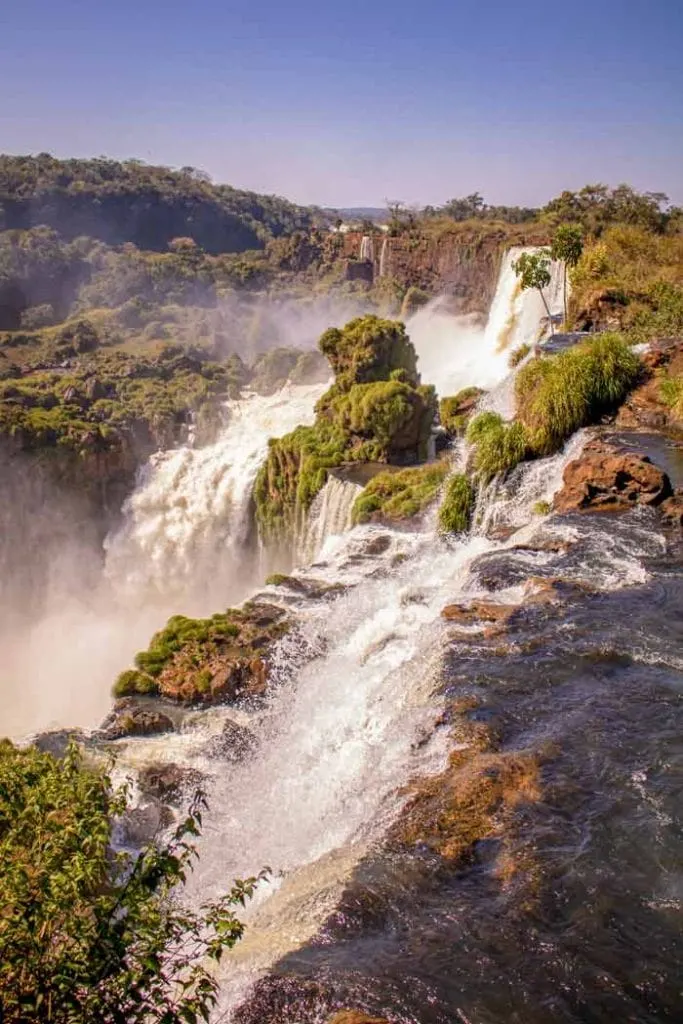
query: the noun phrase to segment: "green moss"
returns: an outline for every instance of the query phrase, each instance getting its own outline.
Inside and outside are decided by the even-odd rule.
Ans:
[[[455,436],[463,432],[469,419],[473,413],[478,399],[484,392],[479,388],[471,386],[463,389],[453,396],[446,396],[439,401],[439,419],[441,424],[447,432]]]
[[[429,302],[430,298],[429,294],[422,289],[416,286],[410,286],[406,292],[401,306],[400,317],[401,320],[406,320]]]
[[[473,462],[475,472],[485,481],[492,479],[495,475],[509,471],[525,458],[528,448],[524,426],[517,421],[507,425],[499,414],[491,412],[483,412],[471,421],[467,431],[467,441],[475,447]]]
[[[439,510],[439,523],[441,531],[451,533],[458,533],[467,531],[470,525],[475,503],[475,493],[471,483],[465,474],[454,474],[447,481]]]
[[[344,390],[354,383],[369,383],[387,379],[393,369],[405,369],[408,378],[415,386],[418,382],[417,361],[415,351],[402,323],[368,315],[351,320],[343,329],[333,328],[326,331],[320,339],[320,350],[327,356],[338,383]]]
[[[508,360],[508,364],[510,368],[515,368],[528,355],[531,350],[531,344],[524,342],[511,351]]]
[[[268,544],[285,543],[296,530],[314,498],[326,481],[329,470],[344,463],[359,462],[411,463],[426,457],[429,436],[436,412],[436,397],[433,387],[419,385],[415,353],[402,324],[367,316],[352,321],[342,330],[332,329],[324,333],[319,343],[336,371],[335,382],[318,403],[315,425],[299,428],[280,439],[271,440],[267,457],[256,478],[253,494],[260,536]]]
[[[179,615],[172,617],[163,629],[154,634],[147,650],[137,653],[134,659],[135,669],[121,672],[114,686],[114,695],[118,697],[133,694],[148,694],[158,692],[157,679],[165,667],[178,652],[192,644],[204,650],[204,657],[218,644],[239,636],[241,611],[229,610],[205,619],[194,619]]]
[[[615,334],[603,334],[556,356],[535,360],[522,368],[516,379],[515,392],[519,419],[525,428],[529,446],[536,455],[548,455],[556,451],[573,432],[600,419],[602,415],[614,411],[637,381],[641,368],[639,360],[622,336]]]
[[[549,502],[542,500],[535,503],[533,507],[533,513],[536,515],[540,515],[544,516],[549,514],[551,510],[551,506]]]
[[[266,577],[265,581],[265,585],[270,586],[279,586],[287,584],[291,577],[286,574],[278,573],[273,573]]]
[[[447,462],[440,462],[393,472],[382,472],[373,478],[355,500],[352,512],[353,523],[361,523],[377,519],[396,521],[408,519],[423,511],[436,497],[448,471]]]

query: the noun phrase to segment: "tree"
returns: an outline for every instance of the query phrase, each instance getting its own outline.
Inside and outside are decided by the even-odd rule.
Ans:
[[[583,233],[579,224],[563,224],[558,227],[552,239],[551,252],[552,259],[563,262],[563,302],[565,329],[567,322],[567,276],[568,268],[575,268],[581,257],[583,250]]]
[[[550,266],[550,258],[547,250],[541,250],[537,252],[524,252],[512,265],[514,272],[519,279],[522,290],[536,288],[539,292],[548,316],[551,335],[554,333],[551,314],[543,290],[551,281]]]
[[[106,771],[86,767],[76,747],[71,745],[61,761],[34,748],[20,749],[2,740],[0,748],[0,1015],[3,1024],[152,1024],[194,1024],[199,1018],[206,1020],[216,1001],[218,984],[207,968],[240,938],[243,928],[233,909],[251,895],[258,879],[237,882],[226,895],[193,911],[178,898],[197,853],[190,838],[199,835],[205,799],[198,792],[186,817],[169,840],[147,846],[137,857],[113,851],[112,824],[126,809],[126,791],[114,791]]]
[[[444,211],[448,216],[457,221],[464,221],[482,216],[486,209],[486,207],[483,197],[477,192],[476,192],[465,197],[452,199],[447,202],[444,207]]]

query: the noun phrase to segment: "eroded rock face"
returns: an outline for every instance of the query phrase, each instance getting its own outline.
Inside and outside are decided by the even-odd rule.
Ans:
[[[624,511],[637,503],[656,507],[673,494],[671,483],[666,473],[653,464],[647,455],[635,452],[625,451],[601,441],[596,441],[586,447],[580,457],[567,465],[563,477],[563,486],[555,497],[553,505],[555,512],[609,511]]]
[[[646,374],[646,379],[630,393],[619,411],[615,422],[618,427],[635,428],[660,429],[668,427],[681,429],[671,409],[662,401],[660,373],[677,376],[683,373],[683,342],[679,340],[667,340],[654,344],[642,359]]]

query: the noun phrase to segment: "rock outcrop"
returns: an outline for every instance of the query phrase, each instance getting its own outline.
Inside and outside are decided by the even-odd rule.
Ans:
[[[653,464],[647,455],[625,450],[597,439],[586,447],[580,457],[567,464],[563,476],[563,486],[555,496],[553,506],[555,511],[564,512],[605,511],[615,512],[623,511],[637,504],[657,506],[672,495],[671,483],[666,473]]]
[[[264,695],[269,679],[269,650],[291,627],[283,609],[278,606],[259,602],[249,602],[242,607],[205,619],[191,619],[184,616],[173,616],[164,629],[155,634],[147,651],[140,652],[135,659],[136,668],[122,672],[115,685],[115,695],[156,694],[168,700],[187,704],[228,703]]]

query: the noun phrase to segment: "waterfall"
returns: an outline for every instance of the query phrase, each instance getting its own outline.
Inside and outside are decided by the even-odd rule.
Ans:
[[[452,315],[446,308],[443,297],[437,297],[410,318],[407,328],[419,356],[419,370],[425,383],[434,384],[440,396],[451,395],[468,386],[490,389],[500,385],[509,374],[509,352],[523,342],[534,344],[542,334],[542,322],[546,316],[542,300],[536,290],[521,291],[512,265],[522,252],[537,250],[528,248],[512,248],[504,254],[493,299],[485,327],[478,324],[473,316]],[[551,283],[545,293],[551,312],[560,312],[562,308],[562,266],[554,261],[551,266]]]
[[[388,236],[383,239],[380,253],[379,268],[379,277],[381,278],[387,276],[389,272],[388,266],[390,254],[390,241]]]
[[[364,235],[361,240],[359,258],[362,261],[374,262],[374,246],[372,237],[368,235]]]
[[[352,507],[356,497],[362,490],[362,486],[344,478],[331,471],[324,486],[314,499],[308,514],[303,534],[297,544],[298,554],[297,562],[305,564],[313,560],[320,554],[329,538],[342,534],[351,527],[351,517]]]
[[[300,424],[313,423],[315,404],[327,385],[300,386],[289,385],[270,397],[252,394],[228,406],[229,420],[214,444],[198,448],[189,445],[155,454],[150,460],[124,510],[124,523],[120,530],[106,541],[106,574],[115,591],[129,600],[144,602],[157,598],[181,600],[184,606],[201,606],[203,612],[227,605],[229,585],[246,572],[250,496],[256,473],[266,454],[269,438],[285,434]]]
[[[524,252],[533,253],[539,251],[537,247],[513,247],[505,253],[501,266],[496,290],[489,313],[485,334],[485,344],[488,351],[508,353],[522,343],[535,343],[548,333],[547,316],[543,300],[536,289],[521,290],[513,265]],[[551,314],[563,313],[563,267],[559,261],[550,261],[551,282],[543,292]]]
[[[445,604],[483,593],[470,569],[475,559],[488,552],[504,551],[542,525],[531,513],[535,501],[551,498],[568,460],[576,456],[578,440],[574,438],[561,454],[519,467],[515,485],[500,493],[491,488],[480,512],[491,521],[510,523],[518,532],[502,543],[475,531],[468,538],[442,538],[429,523],[418,534],[369,525],[347,532],[322,565],[298,572],[299,579],[340,585],[341,594],[333,603],[298,597],[299,630],[283,641],[273,660],[277,679],[268,709],[247,720],[261,743],[254,759],[237,766],[214,761],[201,752],[228,716],[245,716],[231,708],[197,714],[194,726],[177,735],[130,740],[124,758],[136,761],[169,760],[198,767],[208,778],[211,811],[200,844],[200,859],[191,883],[193,898],[204,899],[222,890],[229,878],[246,876],[268,863],[274,876],[246,909],[247,935],[227,961],[221,1004],[224,1011],[240,1002],[248,987],[273,960],[310,938],[333,907],[352,868],[401,807],[397,793],[412,774],[438,771],[446,756],[445,734],[434,727],[440,713],[435,671],[444,636],[440,613]],[[343,480],[332,476],[314,518],[321,537],[346,517],[351,495]],[[513,601],[522,598],[521,584],[496,592],[496,600]],[[319,656],[301,666],[301,650],[321,650]],[[428,744],[417,740],[431,734]]]

